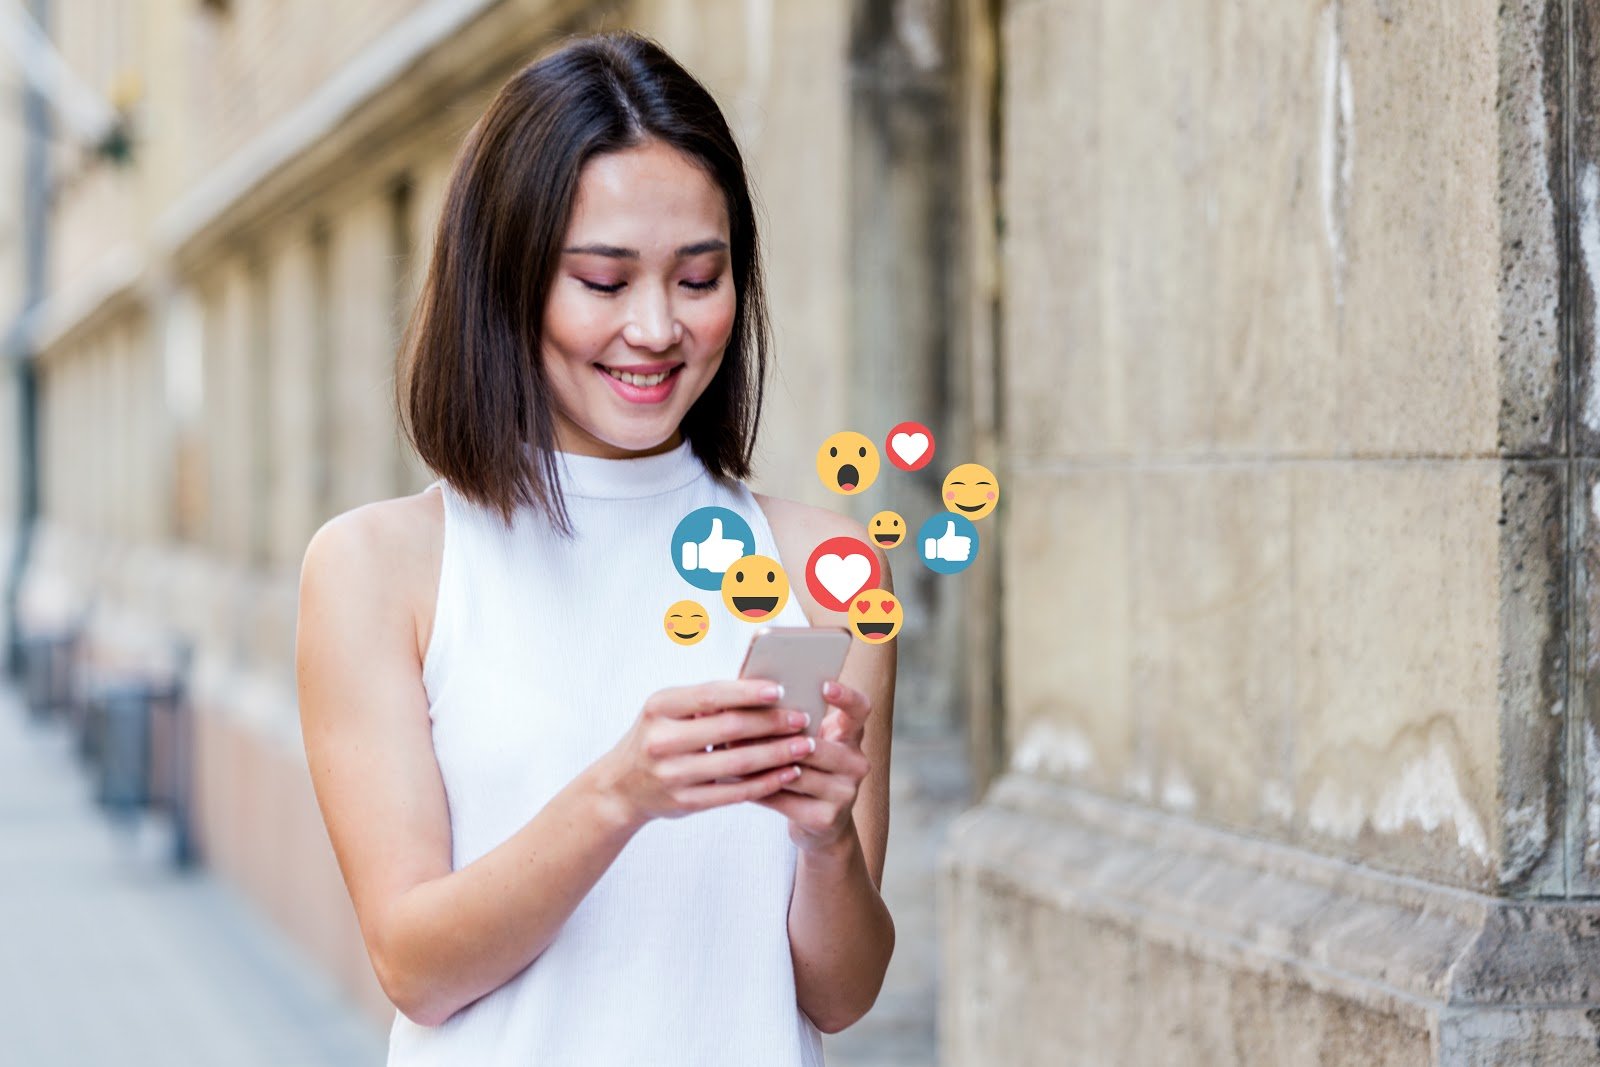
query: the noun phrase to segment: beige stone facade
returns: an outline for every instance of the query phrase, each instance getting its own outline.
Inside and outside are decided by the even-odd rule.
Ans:
[[[955,829],[943,860],[944,1063],[1596,1063],[1593,699],[1593,273],[1595,6],[1588,4],[1231,3],[1207,6],[1032,1],[1000,6],[1000,469],[1008,473],[1000,610],[1006,773]]]

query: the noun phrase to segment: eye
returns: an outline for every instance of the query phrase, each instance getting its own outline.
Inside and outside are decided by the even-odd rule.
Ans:
[[[614,294],[619,291],[625,283],[620,281],[610,285],[604,285],[580,278],[579,281],[584,285],[591,290],[607,294]]]
[[[767,581],[770,583],[775,582],[775,573],[770,570],[767,574]]]
[[[687,288],[699,291],[710,291],[715,289],[720,285],[720,276],[704,282],[698,282],[684,281],[682,284]]]
[[[829,452],[830,457],[837,457],[838,453],[837,447],[830,447]]]
[[[742,571],[735,572],[735,578],[736,582],[742,583],[743,579],[743,575]]]
[[[893,521],[892,525],[896,527],[897,527],[901,524],[900,523],[898,519],[897,519]]]
[[[861,447],[859,450],[859,455],[861,458],[865,458],[867,451],[865,447]]]

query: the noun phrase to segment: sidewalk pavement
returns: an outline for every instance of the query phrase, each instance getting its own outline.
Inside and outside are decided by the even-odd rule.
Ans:
[[[71,736],[61,724],[33,724],[14,692],[0,687],[0,1013],[0,1061],[33,1066],[113,1064],[346,1067],[382,1064],[387,1039],[228,887],[203,873],[178,874],[165,864],[171,837],[155,818],[117,828],[96,808],[87,775],[73,754]]]

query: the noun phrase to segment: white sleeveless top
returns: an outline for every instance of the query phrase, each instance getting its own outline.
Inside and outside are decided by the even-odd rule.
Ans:
[[[561,453],[564,495],[576,537],[567,542],[531,506],[519,509],[509,532],[496,512],[470,503],[441,479],[446,528],[435,621],[423,668],[435,752],[448,798],[454,870],[461,868],[505,841],[631,728],[649,695],[660,688],[735,677],[754,626],[737,619],[720,603],[720,593],[692,587],[674,568],[670,540],[679,521],[696,508],[712,504],[741,513],[754,532],[757,553],[779,558],[769,525],[748,488],[718,485],[685,442],[672,453],[618,461]],[[435,1027],[424,1027],[395,1012],[387,1065],[579,1067],[748,1065],[822,1067],[821,1035],[797,1004],[786,922],[798,854],[782,814],[743,801],[674,819],[653,819],[634,836],[539,957],[516,976]],[[667,606],[684,598],[702,603],[711,621],[708,634],[695,646],[674,645],[662,630]],[[809,624],[793,594],[772,625]],[[795,582],[804,561],[782,561]]]

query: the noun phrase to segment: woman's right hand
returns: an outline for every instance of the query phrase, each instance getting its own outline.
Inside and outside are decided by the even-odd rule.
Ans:
[[[649,697],[633,727],[601,761],[606,764],[603,780],[637,825],[656,818],[675,818],[706,809],[771,795],[798,776],[794,763],[812,750],[804,734],[805,715],[778,705],[782,689],[767,680],[736,679],[658,690]],[[733,742],[763,739],[759,742],[735,746]]]

